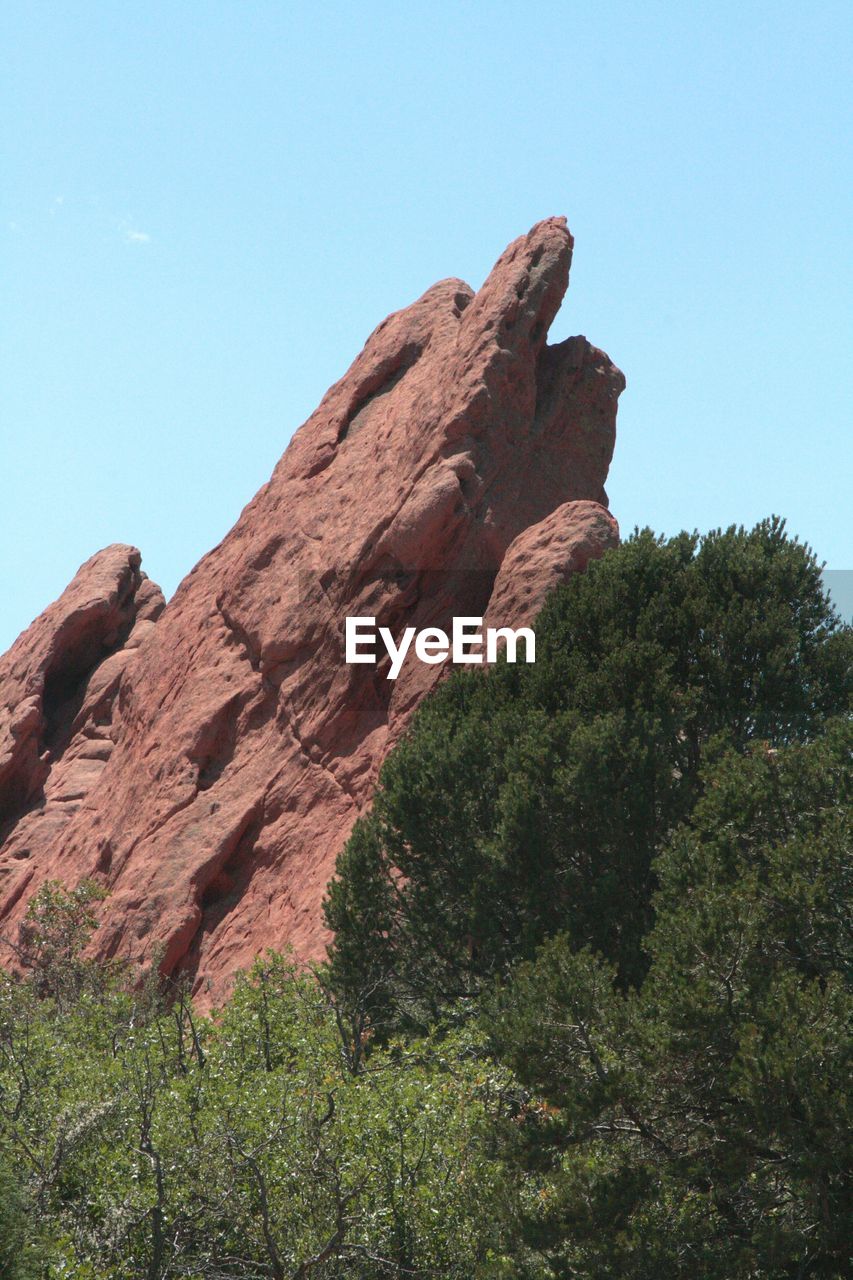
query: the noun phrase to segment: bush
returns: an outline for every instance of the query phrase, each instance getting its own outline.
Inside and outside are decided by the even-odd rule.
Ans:
[[[393,1045],[354,1071],[350,1046],[342,1042],[335,1014],[318,984],[283,957],[270,953],[240,979],[226,1008],[212,1020],[200,1018],[181,994],[170,1009],[105,988],[62,1013],[52,999],[37,999],[31,983],[0,982],[0,1148],[26,1179],[46,1251],[45,1276],[105,1280],[190,1276],[197,1280],[311,1277],[362,1280],[438,1276],[470,1280],[484,1263],[498,1233],[489,1207],[500,1171],[483,1133],[502,1104],[507,1072],[488,1060],[472,1035]],[[9,1264],[18,1266],[23,1227],[17,1199],[5,1203]]]

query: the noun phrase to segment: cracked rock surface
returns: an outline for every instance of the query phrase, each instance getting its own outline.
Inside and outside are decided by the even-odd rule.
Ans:
[[[453,615],[485,616],[490,626],[521,625],[533,619],[547,590],[619,540],[603,489],[615,439],[616,405],[625,380],[606,355],[579,336],[549,347],[546,335],[567,287],[573,241],[563,218],[543,221],[508,247],[477,294],[460,280],[444,280],[377,327],[355,362],[294,437],[274,472],[224,540],[187,575],[168,607],[140,570],[138,551],[111,546],[86,564],[67,590],[0,661],[0,929],[12,936],[29,897],[44,879],[99,878],[110,890],[95,948],[145,965],[159,953],[163,972],[188,971],[202,1005],[222,1000],[233,974],[266,947],[290,945],[303,958],[318,957],[325,946],[320,904],[338,852],[369,800],[381,762],[445,667],[407,659],[396,682],[386,679],[387,665],[346,665],[343,652],[345,616],[371,616],[398,635],[405,626],[450,628]]]

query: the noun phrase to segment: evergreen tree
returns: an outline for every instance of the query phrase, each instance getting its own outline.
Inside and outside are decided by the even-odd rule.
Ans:
[[[368,1011],[376,1028],[424,1024],[478,992],[519,958],[530,958],[546,936],[565,930],[576,948],[588,946],[614,963],[622,986],[641,983],[647,962],[641,943],[653,920],[654,858],[678,823],[688,818],[702,790],[701,766],[729,748],[741,753],[756,740],[775,747],[816,734],[827,717],[850,704],[852,630],[840,626],[822,589],[819,566],[808,549],[786,535],[783,523],[773,518],[753,528],[661,539],[644,530],[553,594],[537,623],[537,662],[533,667],[500,664],[487,673],[455,673],[418,712],[410,732],[385,763],[372,813],[359,824],[339,860],[326,903],[326,920],[335,934],[328,978],[346,1006]]]
[[[853,944],[850,927],[852,725],[842,720],[817,742],[774,750],[757,743],[745,756],[731,751],[712,767],[690,823],[678,831],[658,862],[657,920],[647,944],[652,965],[641,992],[620,993],[610,965],[559,936],[545,944],[534,962],[523,964],[489,1009],[488,1020],[495,1052],[514,1067],[527,1088],[514,1124],[506,1128],[506,1157],[539,1191],[520,1206],[519,1256],[546,1262],[545,1275],[648,1279],[699,1275],[715,1280],[819,1276],[838,1280],[849,1272],[850,1084]]]

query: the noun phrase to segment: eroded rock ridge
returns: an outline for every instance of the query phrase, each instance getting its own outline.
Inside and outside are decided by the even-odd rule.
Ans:
[[[132,547],[111,547],[95,556],[0,662],[0,930],[12,935],[31,893],[48,877],[70,884],[94,875],[111,890],[95,944],[100,955],[122,954],[143,965],[161,952],[164,972],[189,971],[203,1002],[221,999],[233,974],[267,946],[290,945],[303,957],[318,956],[325,944],[320,905],[337,854],[369,798],[382,760],[444,668],[407,661],[397,681],[386,680],[386,667],[344,663],[344,618],[369,615],[396,633],[408,625],[449,628],[453,615],[480,615],[496,626],[530,622],[549,588],[618,541],[604,492],[623,377],[606,355],[579,336],[548,347],[545,338],[567,287],[573,241],[563,219],[546,219],[508,247],[478,293],[458,279],[444,280],[378,326],[353,364],[294,437],[275,470],[224,540],[192,570],[166,608]]]

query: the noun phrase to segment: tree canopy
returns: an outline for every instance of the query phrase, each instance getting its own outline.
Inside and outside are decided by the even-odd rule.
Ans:
[[[727,753],[707,771],[702,799],[657,860],[656,922],[646,941],[651,966],[640,991],[620,992],[608,963],[560,935],[548,941],[491,1000],[487,1017],[494,1051],[528,1088],[520,1124],[507,1126],[507,1150],[539,1183],[543,1198],[523,1214],[522,1238],[560,1276],[678,1277],[841,1276],[849,1260],[850,1094],[853,940],[849,923],[853,726],[844,719],[810,744]]]
[[[371,814],[359,823],[341,857],[326,902],[326,919],[335,936],[330,955],[330,980],[352,1008],[368,1008],[375,1027],[424,1026],[488,984],[556,932],[566,932],[575,948],[588,947],[612,963],[623,988],[641,983],[648,962],[642,941],[654,921],[655,857],[703,793],[705,766],[729,749],[743,754],[753,742],[777,748],[818,734],[828,718],[850,705],[851,631],[839,625],[822,588],[819,566],[809,549],[786,535],[783,522],[772,518],[753,528],[661,539],[644,530],[553,593],[538,621],[536,665],[498,664],[487,673],[456,673],[420,708],[411,730],[385,763]]]

